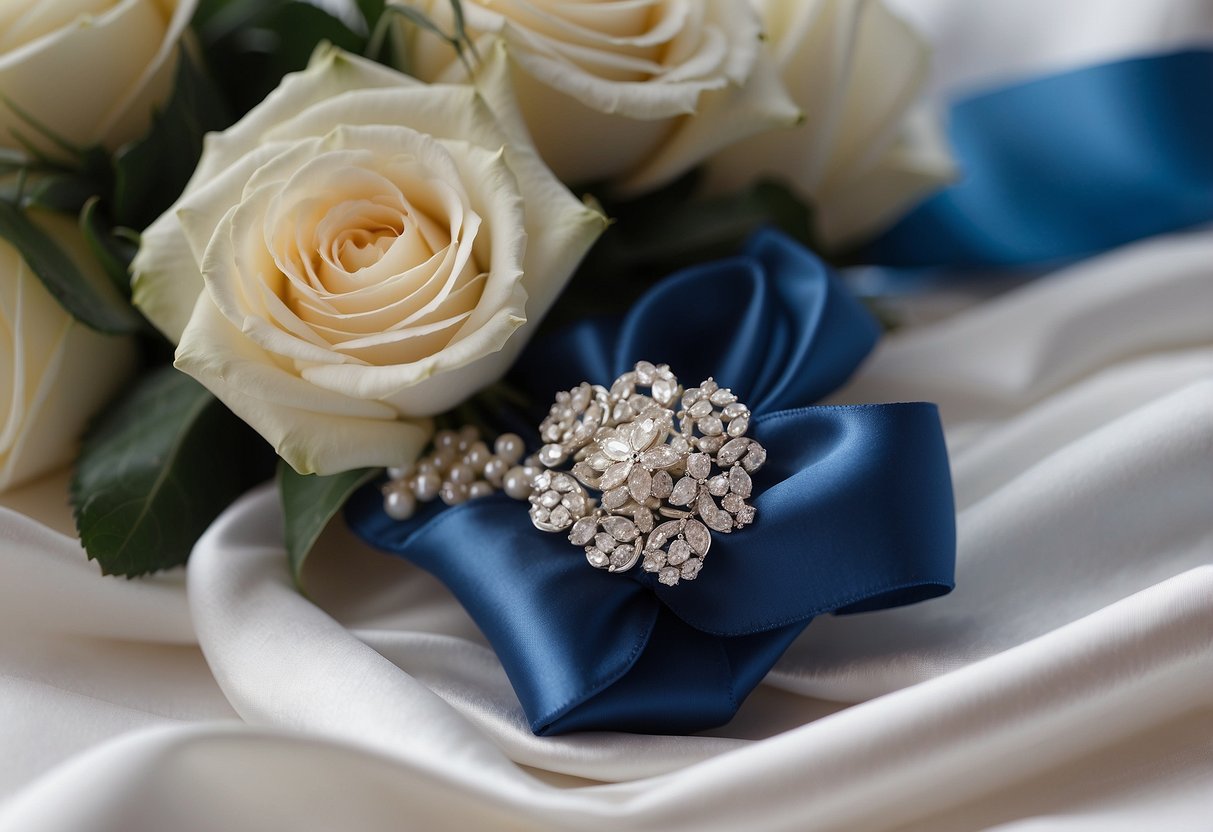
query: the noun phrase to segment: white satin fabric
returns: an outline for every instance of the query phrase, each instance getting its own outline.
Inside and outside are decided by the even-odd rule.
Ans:
[[[1106,62],[1213,44],[1213,5],[1207,0],[996,0],[884,0],[892,8],[923,33],[934,49],[928,94],[943,97],[959,95]]]
[[[1213,229],[1144,241],[973,304],[988,284],[919,299],[901,318],[918,322],[886,340],[838,401],[934,400],[941,405],[955,478],[959,536],[957,591],[945,598],[899,610],[814,621],[729,725],[696,738],[590,734],[542,739],[530,735],[502,669],[466,614],[435,581],[407,564],[367,550],[337,527],[324,537],[306,572],[310,600],[293,589],[281,545],[274,495],[263,487],[234,505],[201,541],[187,570],[136,581],[101,578],[73,538],[63,473],[2,496],[0,512],[0,832],[139,832],[146,830],[650,829],[655,830],[996,830],[1082,832],[1213,830]],[[1213,41],[1213,6],[1206,0],[888,0],[936,43],[935,90],[943,96],[1089,63]]]
[[[958,589],[949,597],[898,610],[814,621],[731,724],[702,737],[586,734],[540,740],[530,734],[500,666],[464,612],[434,580],[404,563],[366,550],[337,528],[325,536],[306,573],[311,600],[294,591],[281,545],[274,493],[260,488],[232,507],[199,543],[187,571],[140,582],[99,578],[73,540],[14,511],[0,517],[0,831],[35,830],[637,829],[942,830],[1206,830],[1213,822],[1213,231],[1155,239],[1113,252],[886,340],[839,401],[930,399],[940,403],[952,455],[959,515]],[[69,529],[60,477],[9,496],[18,509]]]

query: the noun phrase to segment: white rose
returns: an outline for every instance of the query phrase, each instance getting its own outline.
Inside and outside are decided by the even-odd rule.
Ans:
[[[607,3],[579,0],[463,0],[466,30],[482,52],[494,36],[506,40],[513,63],[513,79],[524,118],[541,156],[563,181],[573,183],[612,180],[628,193],[650,189],[677,177],[726,144],[760,131],[794,124],[800,113],[783,90],[761,45],[760,24],[746,0],[641,0]],[[467,76],[452,47],[434,35],[402,20],[397,30],[399,50],[409,71],[426,81],[458,81]],[[454,26],[449,0],[394,0],[419,9],[448,33]]]
[[[131,339],[100,334],[73,319],[52,297],[13,246],[0,239],[0,384],[11,396],[0,417],[0,491],[70,462],[77,450],[77,441],[90,418],[116,391],[133,368],[135,352]],[[32,219],[63,248],[85,275],[102,288],[108,280],[97,265],[74,221],[56,214],[36,212]]]
[[[141,135],[149,126],[154,107],[163,102],[171,91],[178,42],[193,13],[198,0],[6,0],[0,3],[0,92],[59,136],[80,147],[100,143],[111,150]],[[10,132],[14,127],[44,150],[53,147],[12,110],[0,104],[0,145],[18,147]]]
[[[783,177],[814,205],[816,231],[828,247],[849,243],[890,223],[907,206],[954,174],[946,145],[927,111],[912,109],[929,67],[930,49],[912,29],[878,0],[753,0],[760,11],[782,79],[806,118],[797,129],[763,134],[726,148],[709,163],[709,180],[714,190],[736,189],[764,175]]]
[[[502,49],[491,51],[478,87],[422,84],[389,69],[333,49],[323,49],[305,72],[287,77],[279,88],[227,132],[209,136],[198,169],[177,205],[147,229],[134,268],[135,303],[178,345],[176,365],[204,384],[265,437],[299,472],[327,474],[364,466],[408,464],[428,438],[427,416],[444,411],[504,373],[605,224],[605,218],[576,200],[545,168],[529,144],[513,103]]]

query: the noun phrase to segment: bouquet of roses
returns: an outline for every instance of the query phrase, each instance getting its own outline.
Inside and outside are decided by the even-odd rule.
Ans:
[[[690,730],[725,719],[815,614],[909,603],[947,590],[953,546],[947,464],[933,410],[925,404],[846,409],[810,407],[843,382],[871,348],[879,329],[818,258],[861,259],[864,245],[951,171],[927,114],[911,110],[928,55],[911,31],[879,3],[701,0],[558,4],[524,0],[366,0],[345,4],[279,0],[52,0],[0,13],[0,145],[4,145],[0,227],[9,401],[0,448],[0,487],[10,487],[74,459],[71,499],[83,548],[109,574],[136,576],[182,564],[209,523],[244,491],[277,472],[287,549],[297,576],[312,542],[341,508],[360,535],[439,574],[489,634],[538,732],[602,726]],[[528,630],[551,615],[575,618],[587,599],[625,611],[573,644],[535,651]],[[654,704],[674,683],[654,669],[682,662],[684,686],[699,689],[721,650],[734,668],[720,700],[688,712]],[[555,592],[572,606],[562,614],[538,606]]]

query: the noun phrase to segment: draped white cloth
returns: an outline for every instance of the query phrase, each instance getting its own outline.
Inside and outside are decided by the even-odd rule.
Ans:
[[[631,829],[1209,829],[1213,808],[1213,231],[1150,240],[1066,270],[937,322],[890,337],[839,400],[931,399],[940,402],[952,454],[959,514],[958,590],[946,598],[904,609],[814,622],[731,724],[707,736],[681,738],[591,734],[542,739],[531,735],[499,665],[464,612],[434,580],[402,562],[365,550],[336,528],[324,540],[307,573],[311,601],[293,590],[280,542],[274,493],[263,487],[236,504],[200,542],[186,573],[139,581],[100,579],[74,540],[12,511],[0,521],[0,743],[0,830],[532,828]],[[25,512],[65,515],[61,477],[13,496]]]
[[[1111,61],[1213,44],[1213,10],[1207,0],[990,0],[884,0],[891,7],[916,27],[933,46],[931,81],[927,94],[942,97],[959,95]]]
[[[1152,239],[1112,252],[887,338],[837,401],[933,400],[940,404],[953,465],[959,530],[957,590],[945,598],[897,610],[814,621],[730,724],[707,735],[681,738],[588,733],[546,739],[532,736],[500,666],[468,617],[437,582],[407,564],[365,549],[339,527],[326,534],[308,566],[305,598],[290,583],[273,490],[257,489],[232,507],[201,540],[187,569],[145,580],[102,579],[71,536],[64,474],[0,497],[0,600],[0,832],[191,830],[607,829],[700,830],[1207,830],[1213,827],[1213,229]],[[923,27],[945,41],[943,0],[901,0]]]

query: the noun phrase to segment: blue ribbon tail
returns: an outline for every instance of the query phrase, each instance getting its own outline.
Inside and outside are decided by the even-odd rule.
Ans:
[[[1092,66],[978,94],[954,104],[949,114],[949,133],[961,172],[960,182],[927,199],[867,249],[864,260],[891,266],[1018,266],[1058,262],[1088,256],[1132,241],[1213,220],[1213,50],[1195,49]]]

